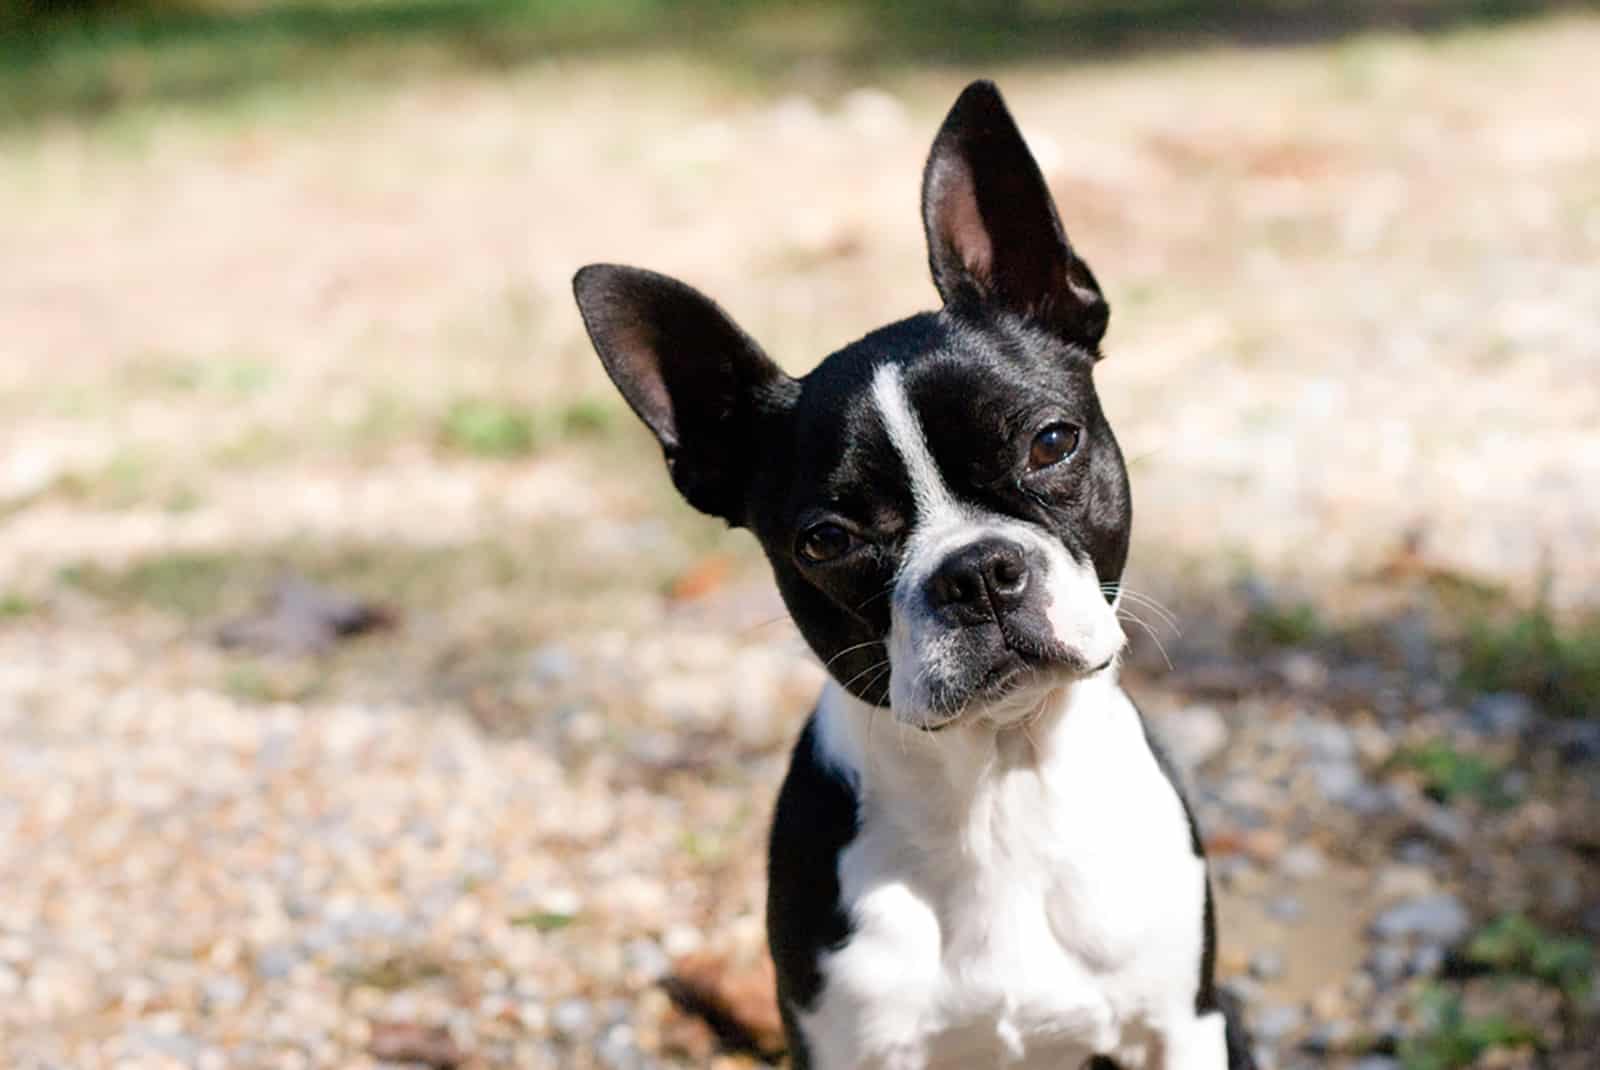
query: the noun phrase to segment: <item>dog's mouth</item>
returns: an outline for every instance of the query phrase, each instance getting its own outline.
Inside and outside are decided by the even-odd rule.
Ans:
[[[953,726],[977,711],[990,711],[1025,693],[1041,692],[1096,675],[1110,668],[1115,660],[1115,654],[1094,666],[1087,665],[1081,656],[1059,644],[1013,644],[1008,638],[1006,655],[994,664],[966,690],[966,696],[953,713],[941,720],[923,726],[924,730],[936,732]]]

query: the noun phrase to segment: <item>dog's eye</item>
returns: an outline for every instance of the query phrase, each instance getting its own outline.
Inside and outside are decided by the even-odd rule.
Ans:
[[[1038,433],[1033,440],[1028,457],[1029,470],[1039,470],[1055,464],[1071,456],[1077,450],[1081,436],[1080,428],[1067,423],[1057,423],[1048,426]]]
[[[854,539],[849,531],[837,523],[823,522],[808,529],[802,534],[799,545],[799,551],[802,557],[813,563],[822,563],[839,557],[852,547]]]

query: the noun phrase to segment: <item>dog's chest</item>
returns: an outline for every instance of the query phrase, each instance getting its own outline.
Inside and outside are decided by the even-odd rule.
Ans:
[[[1149,1022],[1192,1000],[1202,937],[1203,863],[1191,852],[1181,804],[1139,739],[1097,738],[1098,762],[1067,755],[1038,767],[992,771],[968,797],[952,800],[925,784],[890,785],[863,800],[859,834],[839,858],[842,897],[854,925],[847,944],[823,957],[824,988],[806,1023],[822,1067],[933,1068],[951,1066],[1074,1067],[1091,1053],[1138,1049]]]

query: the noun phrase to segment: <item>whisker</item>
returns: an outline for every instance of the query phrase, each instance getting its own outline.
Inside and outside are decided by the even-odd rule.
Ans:
[[[882,643],[882,640],[875,639],[856,644],[839,651],[824,663],[824,669],[830,669],[834,662],[843,657],[853,652],[864,648]]]
[[[896,583],[892,581],[881,590],[870,596],[855,608],[854,612],[858,613],[868,605],[880,598],[892,593],[895,588]]]
[[[1124,588],[1125,592],[1131,597],[1156,611],[1166,620],[1175,626],[1177,622],[1177,614],[1153,596],[1146,592],[1131,588]]]
[[[739,631],[740,638],[747,637],[760,630],[777,624],[786,622],[792,625],[794,623],[791,616],[787,613],[750,625]]]
[[[852,683],[860,679],[868,673],[878,669],[888,667],[891,663],[887,660],[881,660],[870,665],[847,680],[841,686],[848,690]]]
[[[1142,627],[1156,644],[1169,671],[1173,669],[1173,665],[1164,645],[1157,634],[1151,626],[1141,618],[1135,615],[1129,610],[1118,610],[1118,616]]]
[[[1142,607],[1150,609],[1167,626],[1177,635],[1182,636],[1175,613],[1152,596],[1124,585],[1116,584],[1108,584],[1101,587],[1104,593],[1124,596]]]

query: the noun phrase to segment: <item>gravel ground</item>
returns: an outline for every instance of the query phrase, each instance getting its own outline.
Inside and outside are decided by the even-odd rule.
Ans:
[[[675,1007],[667,990],[715,1001],[758,1047],[772,1031],[760,916],[764,828],[788,748],[820,679],[745,541],[683,517],[647,445],[605,390],[566,293],[571,268],[589,259],[645,260],[713,291],[791,366],[928,299],[912,196],[930,130],[968,72],[923,73],[816,95],[767,92],[674,62],[565,61],[496,77],[461,76],[227,117],[176,111],[6,134],[0,163],[0,870],[0,1063],[14,1067],[747,1066],[754,1060]],[[1600,383],[1599,134],[1573,101],[1600,45],[1600,20],[1575,16],[1487,34],[1127,59],[1065,71],[987,71],[1000,77],[1117,312],[1101,389],[1131,460],[1140,513],[1133,582],[1176,609],[1185,634],[1138,635],[1128,683],[1186,765],[1219,875],[1222,974],[1244,997],[1268,1067],[1582,1066],[1600,1049],[1594,947],[1600,924],[1600,719],[1558,719],[1523,696],[1466,689],[1451,627],[1424,612],[1442,585],[1521,605],[1545,574],[1553,613],[1600,606]],[[217,639],[287,571],[375,601],[383,627],[311,654],[225,648]]]

